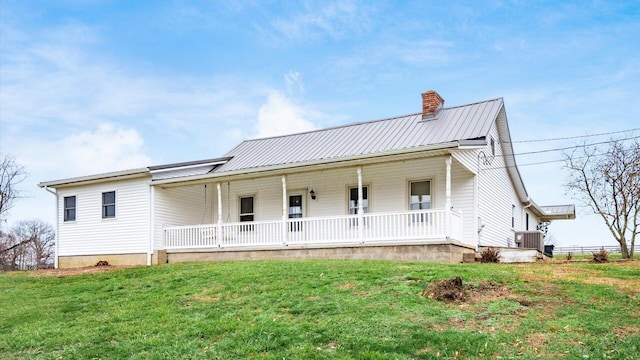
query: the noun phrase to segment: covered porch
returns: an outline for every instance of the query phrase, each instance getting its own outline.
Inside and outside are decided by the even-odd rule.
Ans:
[[[152,224],[155,234],[155,248],[172,252],[236,250],[302,249],[323,247],[427,245],[440,244],[457,244],[472,248],[469,221],[473,216],[473,201],[468,195],[473,193],[474,175],[451,155],[439,152],[427,157],[404,157],[399,161],[373,162],[366,164],[316,168],[303,171],[288,169],[287,174],[272,174],[249,178],[245,176],[225,177],[213,182],[208,177],[195,184],[162,180],[162,186],[153,189]]]
[[[238,222],[233,223],[177,226],[164,228],[163,246],[168,250],[178,249],[237,248],[259,247],[272,248],[291,246],[304,246],[396,243],[462,242],[462,214],[452,210],[417,210],[394,213],[376,213],[328,217],[288,219],[278,221]]]

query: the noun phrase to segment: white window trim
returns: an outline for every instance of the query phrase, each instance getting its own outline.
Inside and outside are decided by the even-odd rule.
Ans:
[[[431,177],[405,178],[405,210],[410,210],[411,208],[410,196],[411,192],[411,182],[430,181],[431,183],[431,210],[437,209],[436,175]]]
[[[430,190],[431,194],[430,209],[431,210],[435,209],[435,195],[434,186],[435,182],[434,178],[418,178],[414,179],[406,179],[406,186],[405,191],[406,189],[405,198],[406,206],[404,207],[408,210],[411,210],[411,203],[410,199],[411,195],[411,183],[429,181],[430,183]]]
[[[237,198],[237,222],[243,222],[240,220],[242,215],[241,210],[242,212],[241,205],[241,199],[244,198],[253,197],[253,221],[250,222],[254,222],[258,221],[258,200],[257,193],[248,193],[246,194],[238,195]],[[249,215],[251,214],[247,214],[245,215]]]
[[[308,217],[308,211],[310,195],[309,194],[310,189],[308,188],[300,188],[296,189],[287,189],[287,208],[290,196],[302,195],[302,205],[303,217]],[[287,216],[289,215],[287,209]]]

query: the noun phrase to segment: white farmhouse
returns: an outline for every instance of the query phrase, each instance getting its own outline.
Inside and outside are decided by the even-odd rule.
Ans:
[[[422,112],[415,114],[290,135],[244,141],[221,158],[172,164],[39,183],[57,197],[56,268],[93,265],[102,260],[115,264],[137,265],[196,260],[313,258],[380,259],[461,262],[464,254],[472,254],[482,246],[515,247],[516,233],[534,234],[552,220],[575,218],[574,205],[540,207],[529,197],[515,162],[503,99],[499,98],[456,107],[444,107],[444,100],[434,90],[422,94]]]

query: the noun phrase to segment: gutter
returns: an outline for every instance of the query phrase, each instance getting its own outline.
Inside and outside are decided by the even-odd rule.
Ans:
[[[139,168],[141,169],[127,170],[93,175],[50,181],[42,182],[37,185],[41,188],[51,187],[60,188],[69,186],[86,185],[111,181],[114,179],[124,180],[137,178],[145,176],[149,176],[149,172],[148,168]]]
[[[58,270],[59,264],[58,260],[59,254],[59,201],[59,197],[58,193],[49,189],[49,188],[45,186],[42,188],[48,192],[54,195],[55,195],[56,207],[56,216],[55,239],[55,243],[54,250],[55,248],[54,261],[54,268]]]

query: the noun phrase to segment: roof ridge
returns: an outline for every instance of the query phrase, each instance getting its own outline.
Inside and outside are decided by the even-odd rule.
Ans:
[[[293,136],[320,132],[343,128],[386,121],[395,120],[400,118],[404,118],[421,115],[421,112],[418,112],[405,115],[395,116],[385,118],[370,120],[360,121],[352,123],[317,129],[307,131],[288,134],[269,136],[250,139],[245,140],[229,151],[227,154],[229,153],[242,144],[249,142],[260,141],[264,140],[281,138]],[[503,97],[495,98],[472,103],[459,105],[448,107],[443,107],[442,110],[446,110],[475,105],[488,102],[499,100],[503,101]]]

